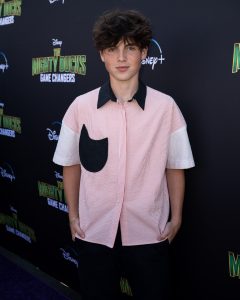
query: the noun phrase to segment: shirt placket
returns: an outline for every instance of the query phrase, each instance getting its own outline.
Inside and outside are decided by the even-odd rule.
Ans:
[[[124,199],[125,180],[126,170],[126,130],[127,126],[126,121],[126,110],[125,103],[119,103],[121,114],[120,134],[119,139],[119,149],[118,153],[119,163],[118,192],[119,190],[118,197],[118,202],[122,203]]]
[[[118,149],[118,167],[117,194],[117,204],[115,223],[117,219],[117,224],[115,225],[118,225],[124,199],[126,170],[126,136],[127,138],[126,132],[127,128],[126,111],[126,103],[122,103],[118,102],[118,106],[120,114],[119,132]]]

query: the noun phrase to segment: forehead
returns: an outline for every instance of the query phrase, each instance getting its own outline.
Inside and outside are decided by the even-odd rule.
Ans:
[[[135,41],[135,40],[127,38],[123,38],[125,37],[121,38],[115,45],[112,45],[117,47],[120,46],[124,45],[122,46],[131,45],[137,45]]]

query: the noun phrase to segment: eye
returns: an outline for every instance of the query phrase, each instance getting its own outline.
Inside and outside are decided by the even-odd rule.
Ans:
[[[134,45],[128,45],[127,48],[129,51],[134,51],[138,48]]]
[[[114,47],[110,47],[106,49],[107,54],[108,53],[111,53],[115,51],[116,48]]]

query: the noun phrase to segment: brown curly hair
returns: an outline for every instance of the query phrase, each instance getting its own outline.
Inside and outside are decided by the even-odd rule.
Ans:
[[[139,12],[134,10],[129,10],[123,11],[117,9],[117,10],[104,12],[104,14],[100,16],[94,25],[93,30],[93,37],[97,50],[101,51],[107,48],[116,46],[121,39],[125,42],[130,42],[135,44],[141,49],[147,48],[149,46],[152,36],[152,32],[149,20],[143,15]]]

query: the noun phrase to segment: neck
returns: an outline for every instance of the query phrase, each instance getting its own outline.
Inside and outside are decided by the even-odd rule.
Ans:
[[[131,100],[137,91],[138,87],[138,79],[131,82],[127,81],[118,81],[112,80],[110,77],[110,84],[113,91],[117,99],[121,101],[125,101]]]

